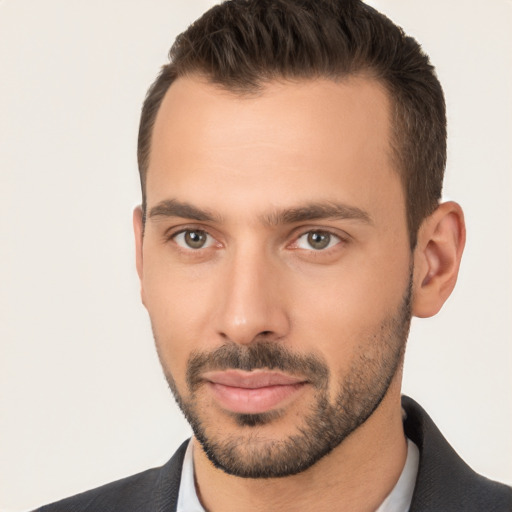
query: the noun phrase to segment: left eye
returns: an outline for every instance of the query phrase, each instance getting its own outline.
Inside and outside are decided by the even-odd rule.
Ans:
[[[310,231],[298,237],[296,244],[296,248],[310,250],[312,249],[318,251],[322,250],[327,249],[339,243],[342,240],[334,234],[324,231]]]
[[[187,249],[196,249],[194,250],[210,247],[214,244],[215,241],[213,237],[203,230],[188,229],[180,232],[176,234],[172,237],[176,244],[181,247]]]

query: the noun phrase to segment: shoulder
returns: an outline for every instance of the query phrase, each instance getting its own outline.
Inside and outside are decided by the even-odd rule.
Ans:
[[[411,507],[411,512],[421,512],[445,510],[471,512],[483,511],[492,512],[512,511],[512,488],[500,483],[488,479],[472,470],[456,453],[428,415],[418,404],[408,397],[402,397],[402,404],[407,416],[404,425],[405,433],[418,447],[420,451],[420,459],[416,484]]]
[[[141,512],[148,511],[155,512],[164,511],[169,512],[175,509],[178,495],[183,459],[188,441],[182,445],[168,462],[162,467],[150,469],[135,475],[115,481],[97,488],[76,495],[40,508],[33,512]]]

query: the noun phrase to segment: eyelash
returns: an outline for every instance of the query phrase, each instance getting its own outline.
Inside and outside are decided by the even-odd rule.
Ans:
[[[165,237],[166,241],[171,241],[175,243],[179,249],[184,251],[191,252],[198,252],[202,249],[209,249],[213,244],[206,247],[192,248],[194,247],[186,247],[185,244],[181,245],[176,242],[177,237],[181,235],[185,236],[187,232],[188,233],[200,233],[206,235],[206,237],[211,239],[211,241],[216,242],[216,238],[212,235],[204,228],[186,227],[188,228],[183,228],[176,231],[170,232],[166,232]]]
[[[314,253],[325,253],[337,246],[337,245],[346,241],[338,234],[328,230],[322,229],[310,229],[304,232],[303,232],[296,237],[294,241],[291,245],[291,248],[295,249],[300,250],[310,251]],[[307,239],[314,234],[319,235],[324,237],[327,236],[328,240],[326,246],[318,248],[311,247],[311,241]],[[306,236],[307,243],[305,243],[309,244],[309,248],[298,247],[299,241]],[[333,245],[333,241],[335,242]]]
[[[293,250],[306,251],[315,255],[319,255],[329,253],[338,245],[348,243],[348,236],[343,237],[340,233],[321,228],[311,228],[300,232],[292,239],[294,240],[285,247]],[[174,242],[179,249],[189,254],[195,253],[197,254],[216,245],[221,248],[222,245],[208,230],[201,227],[197,227],[190,226],[179,230],[165,233],[165,240]],[[186,247],[186,242],[181,245],[176,241],[177,237],[181,235],[185,236],[188,233],[194,233],[194,232],[203,234],[207,237],[211,239],[209,245],[196,248],[190,246]],[[312,234],[318,234],[328,236],[329,240],[327,246],[317,249],[312,247],[308,248],[297,247],[300,239]],[[338,241],[331,246],[333,238]]]

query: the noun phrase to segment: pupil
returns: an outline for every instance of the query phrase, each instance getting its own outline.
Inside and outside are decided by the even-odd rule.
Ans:
[[[317,250],[322,249],[328,246],[330,241],[330,235],[327,233],[317,232],[313,232],[308,235],[308,242],[310,246]]]
[[[204,244],[206,240],[205,233],[200,231],[187,231],[185,234],[185,240],[187,244],[192,248],[201,248]]]

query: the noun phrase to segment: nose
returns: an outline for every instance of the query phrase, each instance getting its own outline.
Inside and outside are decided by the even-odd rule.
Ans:
[[[248,345],[258,339],[264,339],[268,341],[276,341],[283,338],[288,334],[290,326],[283,283],[283,277],[278,264],[259,250],[242,252],[233,256],[224,268],[217,313],[217,332],[225,340],[229,340],[238,344]]]

